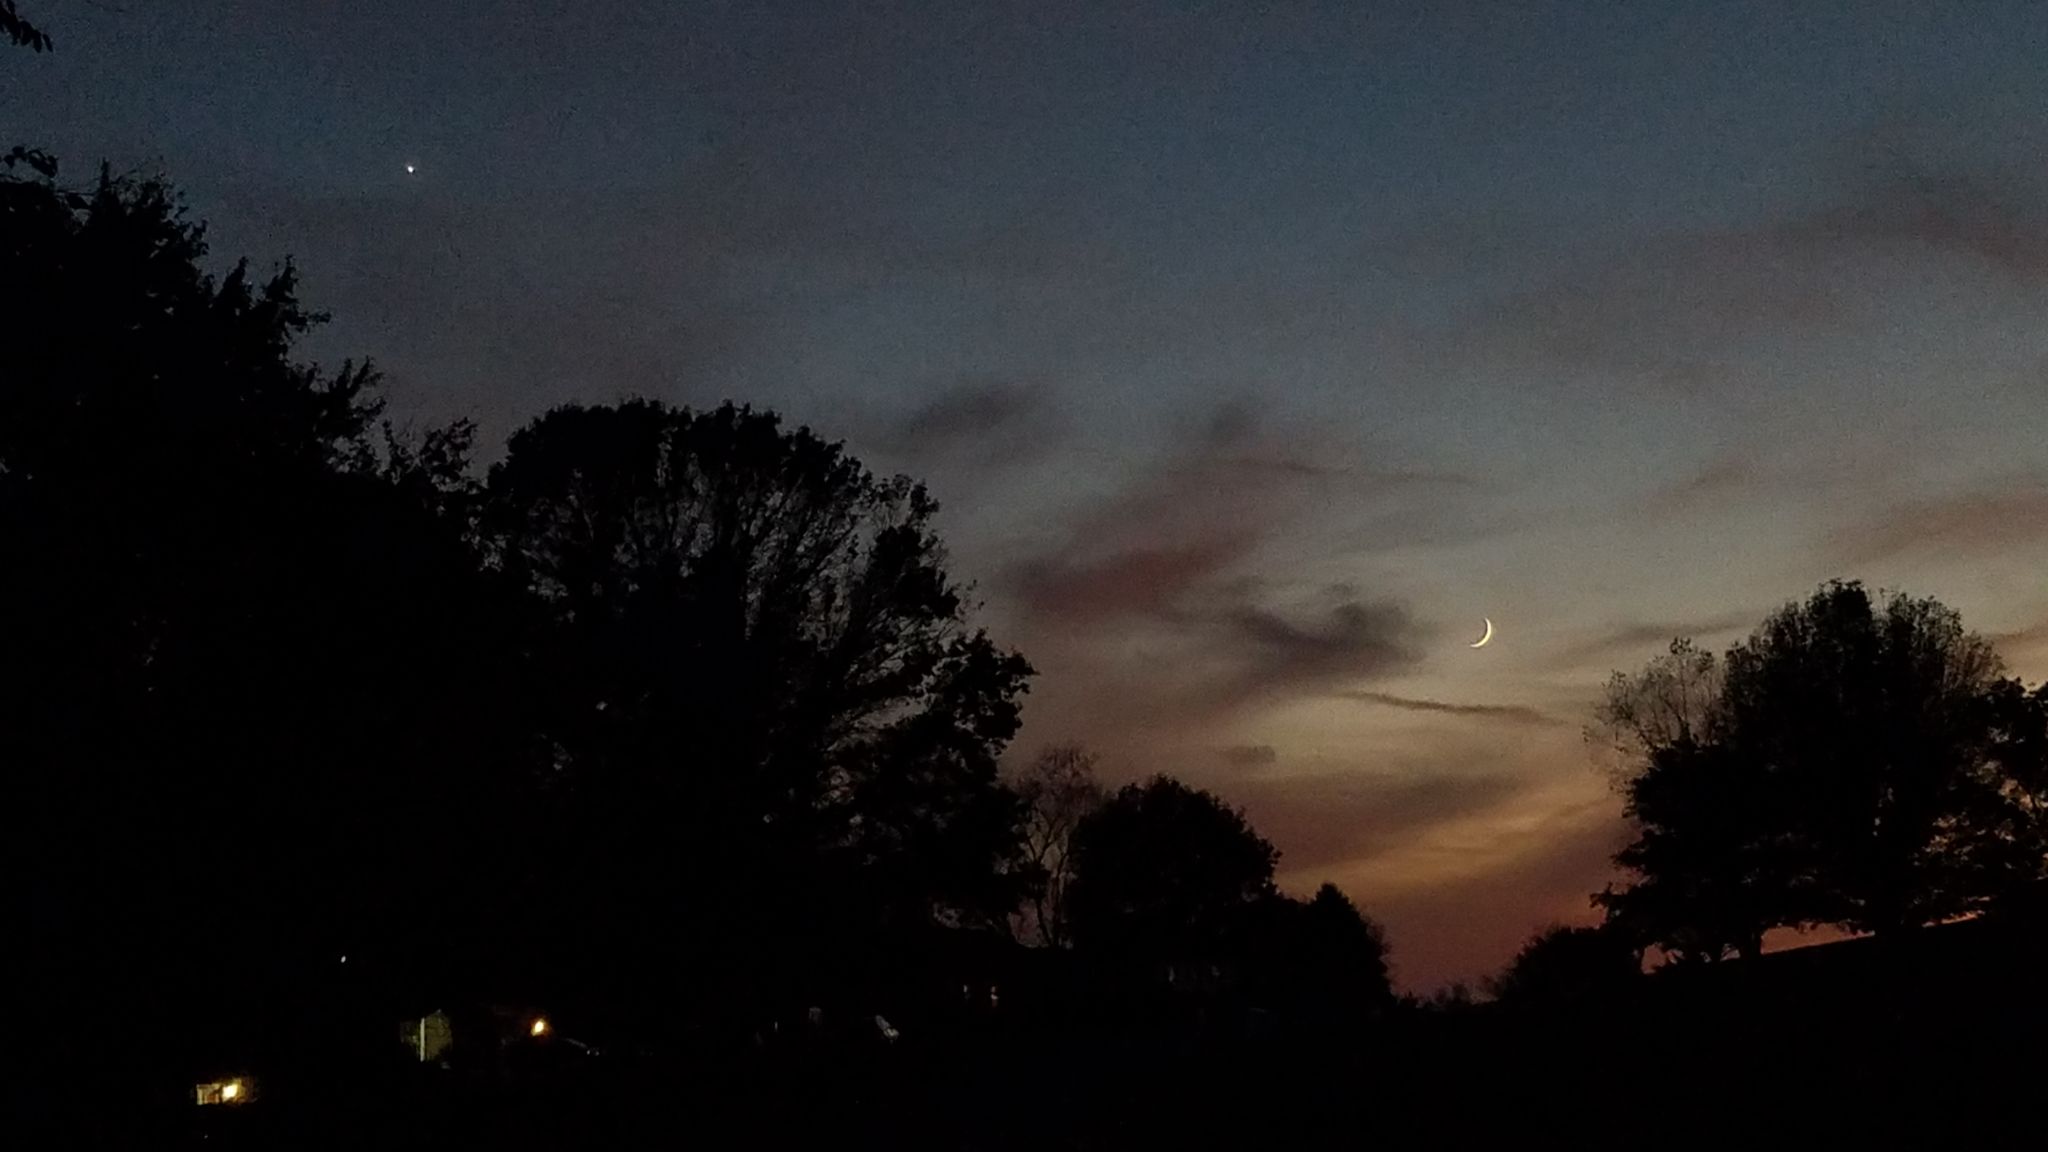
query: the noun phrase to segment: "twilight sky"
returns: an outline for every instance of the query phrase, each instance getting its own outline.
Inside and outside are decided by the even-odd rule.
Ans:
[[[0,141],[40,143],[83,179],[98,160],[170,174],[224,256],[297,257],[310,301],[335,315],[308,350],[325,361],[369,353],[387,370],[394,414],[419,423],[474,417],[491,443],[553,403],[647,394],[687,403],[750,399],[847,441],[869,463],[929,479],[961,574],[977,582],[987,624],[1038,666],[1019,753],[1058,739],[1096,747],[1113,781],[1163,769],[1239,802],[1280,849],[1288,887],[1334,879],[1390,928],[1398,979],[1416,989],[1490,972],[1544,922],[1584,919],[1624,828],[1579,733],[1601,680],[1686,632],[1718,645],[1834,575],[1941,597],[2033,680],[2048,672],[2048,5],[2020,3],[988,3],[268,2],[22,2],[58,51],[0,59]],[[1500,634],[1473,652],[1484,614]]]

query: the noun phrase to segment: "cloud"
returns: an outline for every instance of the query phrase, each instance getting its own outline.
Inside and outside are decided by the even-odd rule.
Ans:
[[[878,442],[884,450],[918,463],[970,452],[982,463],[1007,464],[1034,457],[1053,447],[1068,430],[1062,415],[1052,406],[1047,389],[1005,380],[963,380],[925,399],[882,432]]]
[[[1455,703],[1423,698],[1406,697],[1375,691],[1354,690],[1338,693],[1346,698],[1408,711],[1490,719],[1541,727],[1570,726],[1567,722],[1528,706]]]
[[[1778,233],[1791,240],[1833,244],[1907,242],[1970,256],[2030,282],[2048,281],[2048,206],[2036,181],[2016,172],[1938,164],[1916,157],[1891,142],[1873,138],[1850,155],[1841,184],[1853,189],[1847,199],[1786,224]]]
[[[1028,610],[1078,624],[1129,618],[1170,618],[1189,595],[1211,584],[1251,552],[1258,542],[1253,529],[1220,526],[1186,541],[1140,544],[1094,559],[1051,557],[1024,561],[1012,573],[1012,585]]]
[[[1439,372],[1452,363],[1492,367],[1502,357],[1548,363],[1574,385],[1590,376],[1723,399],[1736,394],[1766,410],[1783,404],[1782,375],[1758,369],[1754,353],[1767,347],[1779,361],[1829,336],[1867,339],[1870,307],[1904,308],[1919,302],[1910,289],[1886,292],[1903,275],[1919,286],[1930,282],[1923,267],[1930,258],[1968,264],[2003,280],[1993,290],[2048,287],[2048,184],[2036,173],[1968,166],[1880,133],[1849,141],[1836,156],[1815,159],[1827,199],[1733,225],[1633,236],[1605,251],[1595,250],[1555,263],[1546,278],[1474,303],[1444,324],[1411,327],[1412,351]],[[1674,502],[1738,487],[1747,480],[1740,458],[1719,464],[1662,496]],[[1477,250],[1499,242],[1487,223],[1475,223],[1464,244]]]
[[[1348,600],[1326,611],[1313,625],[1302,625],[1260,607],[1244,605],[1227,612],[1220,638],[1244,659],[1251,682],[1279,688],[1334,679],[1373,678],[1411,665],[1418,660],[1417,644],[1424,632],[1404,607],[1395,603]]]
[[[1475,305],[1446,325],[1412,331],[1423,363],[1496,365],[1500,360],[1546,362],[1563,370],[1560,379],[1590,375],[1659,386],[1680,394],[1704,392],[1730,378],[1731,352],[1755,333],[1780,329],[1788,321],[1817,326],[1832,322],[1839,311],[1830,283],[1811,259],[1771,238],[1754,234],[1659,236],[1553,274],[1549,280]]]
[[[1902,503],[1837,533],[1833,542],[1836,562],[1853,568],[1903,554],[1937,552],[1954,559],[2010,549],[2016,540],[2039,539],[2048,534],[2048,479],[2030,478],[2000,486],[1984,487],[1939,497]]]
[[[2048,679],[2048,620],[2043,620],[2031,625],[1991,637],[1992,641],[2015,674],[2025,678]]]
[[[2048,620],[2044,620],[2020,629],[1995,635],[1990,638],[1998,646],[2028,647],[2048,643]]]
[[[1643,512],[1654,518],[1677,516],[1724,504],[1756,487],[1766,477],[1754,460],[1746,456],[1730,455],[1713,461],[1693,473],[1654,490],[1644,501]]]
[[[1221,755],[1225,762],[1234,767],[1243,768],[1261,767],[1273,764],[1278,760],[1278,752],[1271,744],[1243,744],[1228,747],[1222,750]]]
[[[1333,507],[1442,506],[1462,501],[1472,484],[1462,476],[1418,470],[1373,468],[1357,465],[1346,448],[1328,443],[1310,429],[1283,434],[1263,427],[1248,407],[1234,403],[1220,405],[1194,430],[1173,444],[1164,458],[1104,498],[1079,511],[1056,546],[1014,566],[1011,583],[1033,609],[1053,617],[1072,611],[1091,622],[1104,612],[1144,616],[1170,615],[1180,598],[1201,588],[1219,589],[1251,554],[1286,537]],[[1388,546],[1415,542],[1406,535],[1376,541]]]
[[[1471,774],[1437,772],[1423,775],[1390,772],[1338,771],[1305,776],[1253,777],[1229,785],[1229,799],[1242,804],[1257,828],[1284,847],[1282,871],[1293,872],[1368,861],[1417,840],[1434,827],[1505,806],[1526,792],[1528,784],[1521,776],[1504,772]]]
[[[1589,896],[1619,877],[1611,858],[1630,836],[1613,803],[1589,803],[1559,808],[1506,836],[1513,848],[1513,864],[1479,871],[1446,882],[1379,894],[1368,875],[1350,879],[1340,870],[1336,879],[1387,930],[1397,984],[1424,993],[1458,980],[1477,982],[1497,972],[1531,933],[1551,923],[1588,924],[1598,921]]]
[[[1289,891],[1308,892],[1325,881],[1337,884],[1387,927],[1403,982],[1413,987],[1486,974],[1506,960],[1529,932],[1549,921],[1588,922],[1593,916],[1588,897],[1617,876],[1610,857],[1629,837],[1619,799],[1586,760],[1576,732],[1544,725],[1505,742],[1478,730],[1405,750],[1387,747],[1356,766],[1319,762],[1315,756],[1289,757],[1304,768],[1219,776],[1213,785],[1282,850],[1278,878]]]
[[[1653,521],[1720,512],[1750,510],[1763,501],[1795,501],[1824,491],[1871,487],[1872,482],[1898,470],[1897,445],[1883,438],[1883,427],[1846,428],[1832,447],[1817,446],[1807,435],[1774,430],[1793,438],[1771,446],[1768,434],[1754,429],[1755,438],[1741,447],[1728,450],[1688,474],[1652,489],[1639,505],[1640,514]]]
[[[1461,501],[1464,488],[1455,477],[1363,467],[1312,432],[1279,435],[1242,405],[1222,405],[1186,431],[1152,466],[1073,516],[1053,544],[1010,565],[1002,586],[1017,611],[1018,642],[1044,671],[1049,692],[1033,704],[1037,714],[1055,713],[1072,728],[1111,730],[1125,736],[1140,728],[1222,727],[1245,708],[1387,675],[1413,666],[1428,632],[1396,598],[1326,581],[1309,590],[1260,580],[1254,573],[1275,567],[1275,551],[1302,544],[1301,529],[1323,525],[1329,509]]]
[[[1712,637],[1746,629],[1760,622],[1765,612],[1733,611],[1727,613],[1684,621],[1647,622],[1641,621],[1619,623],[1565,648],[1558,653],[1559,663],[1567,667],[1620,660],[1649,659],[1665,649],[1674,639]]]
[[[1024,645],[1041,667],[1054,670],[1053,697],[1067,725],[1089,738],[1108,730],[1130,739],[1146,732],[1178,743],[1202,731],[1223,728],[1248,710],[1404,671],[1418,662],[1424,630],[1401,605],[1390,601],[1348,600],[1322,608],[1271,608],[1262,603],[1255,583],[1195,584],[1184,565],[1174,569],[1173,581],[1191,590],[1175,600],[1150,605],[1152,612],[1117,611],[1160,589],[1158,583],[1096,584],[1080,615],[1062,615]]]

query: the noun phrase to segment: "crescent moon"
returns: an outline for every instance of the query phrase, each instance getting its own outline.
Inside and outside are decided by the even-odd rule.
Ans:
[[[1494,636],[1494,627],[1491,622],[1490,618],[1483,618],[1485,622],[1485,631],[1481,638],[1476,642],[1469,645],[1470,648],[1477,649],[1486,646]]]

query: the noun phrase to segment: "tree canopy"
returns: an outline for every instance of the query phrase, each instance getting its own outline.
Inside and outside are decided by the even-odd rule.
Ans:
[[[205,269],[205,240],[161,182],[102,177],[77,191],[44,177],[0,176],[0,312],[10,323],[0,387],[0,525],[11,554],[0,575],[0,687],[15,920],[27,969],[78,996],[173,1012],[211,1001],[221,1012],[274,979],[302,978],[343,954],[425,957],[442,949],[455,889],[479,862],[456,848],[502,792],[501,725],[487,725],[500,658],[493,596],[465,539],[446,459],[464,452],[465,431],[452,428],[414,447],[379,434],[375,375],[363,365],[328,373],[293,359],[293,343],[318,317],[300,305],[290,265],[260,278],[239,264],[219,278]],[[151,1045],[177,1033],[165,1019],[142,1029]]]
[[[1394,1003],[1386,939],[1380,927],[1365,916],[1336,885],[1325,882],[1305,901],[1283,896],[1266,904],[1268,911],[1247,953],[1253,996],[1264,1005],[1279,1012],[1297,1029],[1325,1035],[1353,1033]]]
[[[1076,955],[1140,987],[1159,984],[1199,998],[1220,998],[1270,1015],[1295,1035],[1329,1037],[1358,1027],[1393,1004],[1385,936],[1338,888],[1326,882],[1306,902],[1281,893],[1273,882],[1279,853],[1234,809],[1212,794],[1165,776],[1126,786],[1079,822],[1072,839],[1067,919]]]
[[[1496,999],[1505,1003],[1569,1001],[1619,987],[1642,975],[1642,955],[1625,934],[1609,926],[1575,926],[1553,925],[1529,938],[1491,987]]]
[[[1004,941],[1027,899],[1036,943],[1078,945],[1096,962],[1220,972],[1267,1004],[1356,1022],[1388,999],[1384,938],[1334,887],[1294,901],[1273,888],[1274,851],[1233,808],[1164,776],[1105,800],[1080,749],[1052,748],[1006,787],[997,773],[1031,669],[977,628],[932,524],[938,506],[917,483],[873,475],[839,445],[743,405],[696,411],[647,400],[552,410],[513,435],[501,460],[478,478],[466,424],[401,436],[383,423],[378,376],[364,364],[327,371],[296,358],[297,340],[322,318],[299,303],[294,269],[209,271],[205,238],[161,181],[112,179],[68,189],[41,159],[0,179],[0,310],[14,326],[0,398],[0,523],[17,557],[0,572],[0,618],[12,859],[30,969],[82,994],[140,952],[152,958],[132,1003],[169,1010],[152,1035],[174,1036],[200,1005],[242,1016],[345,955],[414,987],[448,976],[563,995],[650,1028],[723,1019],[749,1027],[789,1005],[872,997],[966,932]]]
[[[296,981],[345,955],[420,975],[456,970],[576,986],[611,1000],[665,996],[691,971],[738,1009],[761,993],[859,979],[867,945],[947,928],[1004,926],[1032,878],[1020,855],[1021,802],[996,779],[1029,666],[973,628],[930,522],[937,505],[914,483],[874,477],[836,445],[735,405],[697,414],[650,402],[552,412],[521,432],[482,484],[470,472],[465,425],[404,437],[381,425],[377,375],[364,365],[327,372],[293,357],[296,339],[321,318],[298,303],[294,270],[208,272],[205,239],[161,181],[112,179],[71,190],[38,170],[0,178],[0,313],[11,321],[0,402],[0,521],[14,558],[0,573],[0,671],[16,906],[32,972],[88,988],[141,949],[153,958],[137,1000],[174,1011]]]
[[[1279,854],[1251,828],[1241,813],[1208,793],[1161,775],[1144,783],[1128,785],[1081,823],[1074,840],[1074,879],[1068,894],[1068,913],[1075,946],[1139,963],[1201,967],[1219,963],[1242,938],[1249,911],[1274,897],[1273,873]]]
[[[886,931],[1005,923],[1027,879],[1017,860],[1020,804],[997,780],[997,757],[1014,730],[1029,665],[973,628],[930,523],[938,505],[917,484],[873,476],[839,446],[768,414],[729,404],[703,413],[638,400],[612,407],[556,409],[517,433],[488,478],[484,530],[493,563],[539,607],[539,739],[549,751],[564,914],[594,936],[626,931],[605,950],[660,968],[684,953],[727,950],[731,964],[759,974],[764,953],[790,962]]]
[[[1894,593],[1875,598],[1858,584],[1837,582],[1777,612],[1718,661],[1682,643],[1635,677],[1616,677],[1599,716],[1626,756],[1622,788],[1640,835],[1617,858],[1638,880],[1597,898],[1620,925],[1680,956],[1715,958],[1729,950],[1752,955],[1773,926],[1824,923],[1880,933],[1962,916],[2038,879],[2047,852],[2038,819],[2034,695],[2003,679],[1994,649],[1937,601]]]

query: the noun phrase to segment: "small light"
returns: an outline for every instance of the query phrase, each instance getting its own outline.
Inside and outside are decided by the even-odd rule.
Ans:
[[[550,1026],[545,1017],[536,1017],[532,1022],[530,1028],[530,1036],[539,1037],[548,1033]]]
[[[224,1101],[232,1101],[240,1097],[241,1087],[239,1081],[229,1081],[221,1087],[221,1096]]]
[[[405,170],[408,175],[416,174],[417,169],[415,164],[410,162],[405,164]]]
[[[348,956],[344,954],[339,957],[339,963],[345,965],[348,961]]]

